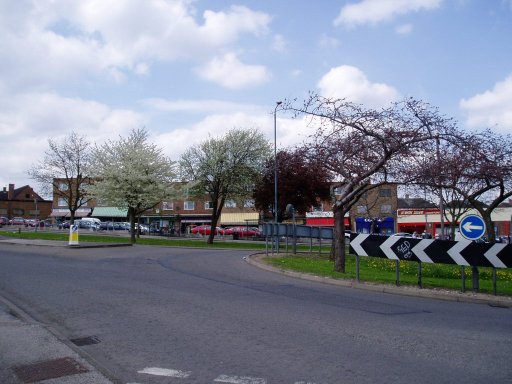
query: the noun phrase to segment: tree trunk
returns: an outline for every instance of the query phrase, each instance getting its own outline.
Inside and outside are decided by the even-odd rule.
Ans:
[[[334,208],[334,251],[335,263],[334,270],[338,272],[345,273],[345,236],[344,215],[342,206],[338,206]]]
[[[136,243],[135,230],[135,208],[129,206],[128,211],[130,226],[130,241],[132,244]]]
[[[486,227],[487,241],[491,243],[495,243],[496,237],[495,229],[489,213],[489,214],[482,215],[483,220],[484,220]]]
[[[329,261],[334,262],[335,262],[335,240],[333,236],[333,239],[331,243],[331,248],[329,256]]]
[[[206,243],[209,244],[213,244],[213,240],[215,237],[215,229],[217,228],[217,224],[219,221],[219,215],[216,209],[213,210],[216,211],[212,213],[212,217],[211,230],[209,235],[208,236],[208,240],[206,240]]]

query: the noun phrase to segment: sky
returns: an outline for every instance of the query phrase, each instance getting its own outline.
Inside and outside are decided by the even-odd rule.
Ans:
[[[186,149],[211,137],[220,137],[232,128],[259,129],[274,143],[274,109],[278,100],[303,100],[312,92],[329,97],[344,98],[371,108],[382,108],[408,97],[420,99],[438,108],[441,115],[454,118],[462,129],[475,130],[490,128],[502,133],[512,133],[512,0],[165,0],[0,0],[0,187],[29,185],[38,188],[27,172],[48,151],[48,138],[60,140],[73,131],[97,144],[127,136],[132,129],[145,128],[149,133],[150,141],[158,145],[171,160],[177,160]],[[276,109],[277,147],[284,148],[302,142],[315,128]]]

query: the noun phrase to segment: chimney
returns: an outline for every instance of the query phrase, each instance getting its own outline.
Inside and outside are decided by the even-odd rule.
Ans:
[[[9,184],[8,197],[8,201],[13,199],[14,197],[14,184]]]

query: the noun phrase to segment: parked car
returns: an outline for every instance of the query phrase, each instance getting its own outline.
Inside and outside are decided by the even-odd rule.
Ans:
[[[8,225],[9,223],[9,221],[7,217],[0,217],[0,226],[3,225]]]
[[[15,217],[9,221],[9,224],[12,225],[24,225],[26,220],[21,217]]]
[[[39,220],[33,219],[29,219],[25,220],[25,227],[34,227],[38,226],[39,222]]]
[[[210,235],[211,231],[211,225],[199,225],[201,226],[196,226],[192,228],[191,233],[193,234]],[[215,232],[216,235],[222,235],[224,234],[224,230],[220,227],[216,227]]]
[[[38,225],[38,226],[42,228],[43,227],[53,227],[53,225],[51,221],[49,220],[41,220]]]
[[[405,232],[399,232],[394,234],[391,236],[400,237],[406,237],[411,238],[413,237],[412,234]]]
[[[95,231],[96,230],[99,228],[99,225],[91,221],[83,220],[76,220],[75,223],[75,225],[77,225],[79,229],[86,229]]]
[[[60,229],[69,229],[70,227],[70,222],[68,221],[64,221],[60,223],[59,222],[58,227]]]
[[[148,233],[149,229],[148,225],[135,223],[135,233],[139,232],[140,234],[144,234]],[[125,223],[128,224],[128,231],[130,231],[130,228],[129,223]]]
[[[157,225],[159,224],[151,224],[149,227],[149,234],[161,234],[162,232],[162,228]]]
[[[224,230],[224,234],[227,235],[233,235],[233,237],[250,237],[261,236],[261,232],[258,228],[254,227],[235,226],[237,227],[231,227]]]

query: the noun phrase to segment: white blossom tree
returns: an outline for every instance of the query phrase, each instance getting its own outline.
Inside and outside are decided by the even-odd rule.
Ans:
[[[270,146],[267,140],[259,130],[232,129],[223,138],[211,138],[196,146],[189,149],[182,155],[180,163],[182,175],[190,184],[189,193],[203,199],[207,195],[212,204],[211,229],[207,242],[212,244],[215,234],[215,229],[219,220],[225,202],[229,200],[240,201],[251,197],[256,179],[262,170],[265,160],[270,155]]]
[[[130,223],[131,243],[135,243],[135,221],[138,216],[145,211],[153,208],[162,201],[173,196],[175,176],[175,164],[162,154],[162,150],[155,145],[148,142],[148,132],[144,129],[133,130],[127,138],[121,138],[117,141],[109,141],[101,146],[96,146],[93,151],[93,172],[95,181],[90,190],[92,195],[103,202],[116,207],[128,209],[128,214]]]

